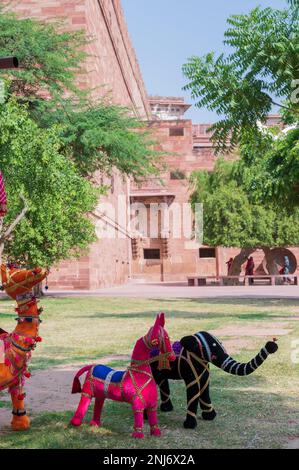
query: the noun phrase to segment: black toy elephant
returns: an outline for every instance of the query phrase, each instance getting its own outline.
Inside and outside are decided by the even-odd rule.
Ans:
[[[162,411],[171,411],[173,407],[170,397],[170,392],[168,379],[185,381],[187,396],[187,414],[184,423],[184,428],[195,428],[197,425],[196,415],[199,402],[202,412],[202,418],[206,420],[212,420],[216,417],[216,413],[211,403],[209,392],[209,384],[210,376],[209,363],[213,364],[225,371],[231,374],[242,376],[248,375],[252,373],[265,361],[269,354],[275,353],[278,347],[275,341],[269,341],[252,360],[247,363],[240,363],[229,356],[222,344],[218,339],[208,332],[200,332],[193,335],[183,337],[180,341],[173,344],[173,349],[176,355],[176,360],[170,363],[170,369],[165,369],[159,370],[157,362],[152,362],[151,365],[153,376],[160,390]]]

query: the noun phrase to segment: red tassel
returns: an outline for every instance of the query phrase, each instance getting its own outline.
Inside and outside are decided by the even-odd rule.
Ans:
[[[21,401],[25,399],[26,395],[25,393],[22,393],[17,395],[17,399]]]
[[[33,344],[34,342],[34,340],[32,338],[26,337],[24,341],[26,342],[24,343]]]
[[[81,393],[82,389],[81,390],[81,385],[80,381],[78,377],[75,377],[73,383],[72,390],[72,394],[79,393]]]
[[[5,358],[5,363],[4,361],[5,365],[5,366],[9,367],[11,365],[11,361],[7,358]]]
[[[165,357],[161,356],[157,356],[159,357],[158,366],[158,370],[160,371],[166,369],[171,369],[169,361]]]
[[[30,378],[31,377],[31,373],[29,371],[25,371],[24,375],[26,378]]]
[[[42,338],[39,336],[38,335],[35,339],[36,342],[42,342]]]

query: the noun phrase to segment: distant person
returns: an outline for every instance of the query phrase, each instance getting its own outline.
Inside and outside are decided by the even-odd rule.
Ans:
[[[283,270],[282,274],[283,274],[287,276],[290,272],[290,262],[288,256],[284,256],[284,263]],[[291,279],[288,277],[284,277],[283,280],[285,282],[291,283]]]
[[[253,276],[254,274],[254,269],[255,265],[254,264],[253,258],[252,256],[248,258],[247,261],[245,269],[245,276]],[[252,285],[253,283],[253,278],[249,278],[249,284]]]
[[[227,275],[229,275],[231,267],[233,263],[233,259],[232,257],[226,262],[227,266]]]

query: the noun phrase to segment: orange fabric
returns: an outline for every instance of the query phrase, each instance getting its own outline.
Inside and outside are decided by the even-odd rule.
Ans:
[[[1,265],[2,284],[6,292],[9,296],[17,301],[17,306],[16,311],[20,319],[14,331],[9,335],[4,333],[0,335],[1,345],[5,351],[4,356],[5,363],[0,363],[0,390],[9,388],[11,393],[13,406],[13,411],[24,410],[23,385],[27,364],[31,356],[31,345],[38,341],[39,313],[37,306],[37,302],[32,293],[32,288],[43,280],[49,274],[45,269],[37,268],[30,270],[15,268],[10,268],[5,265]],[[29,428],[29,419],[26,415],[22,416],[13,415],[12,427],[15,431]],[[25,316],[33,317],[33,321],[29,322],[20,320]]]
[[[48,275],[47,271],[41,268],[37,268],[30,270],[21,269],[17,268],[9,268],[5,265],[1,264],[1,268],[2,284],[6,292],[11,298],[16,299],[17,296],[21,296],[27,293],[30,293],[33,287],[41,282]]]

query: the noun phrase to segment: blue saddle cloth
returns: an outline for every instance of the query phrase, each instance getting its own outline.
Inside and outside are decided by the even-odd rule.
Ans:
[[[125,372],[126,371],[117,371],[107,366],[103,365],[98,365],[94,367],[93,372],[93,376],[100,379],[105,380],[110,372],[111,374],[110,379],[111,383],[116,383],[120,382]]]

